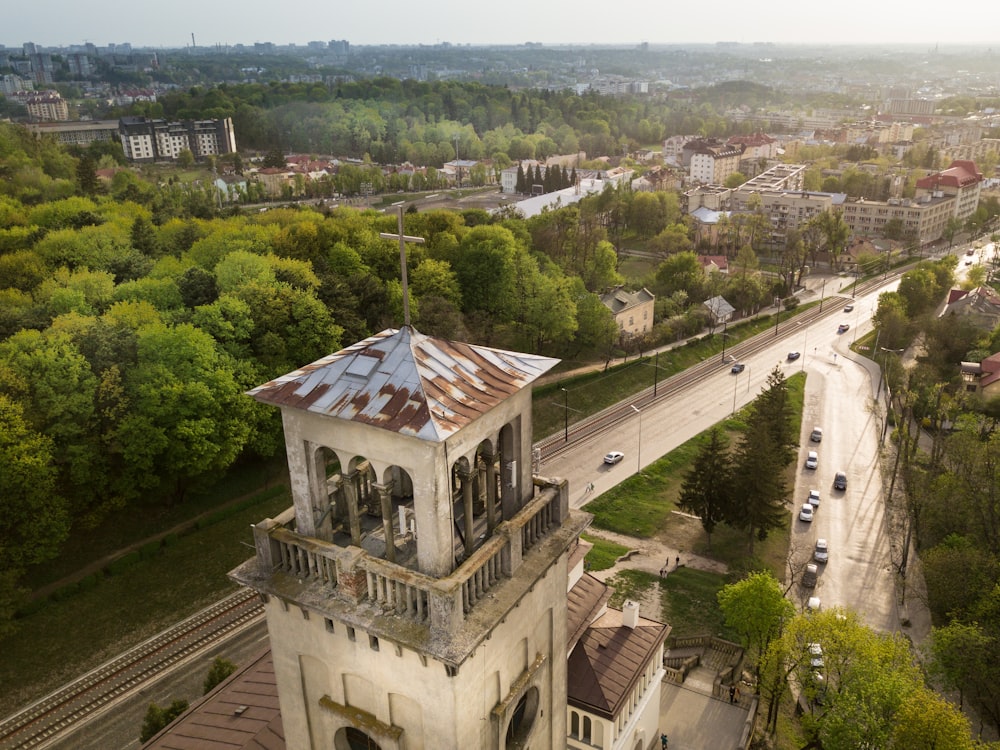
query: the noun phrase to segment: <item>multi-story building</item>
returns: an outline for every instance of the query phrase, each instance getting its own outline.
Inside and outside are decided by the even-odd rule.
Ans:
[[[68,103],[54,90],[28,94],[23,100],[29,115],[34,121],[65,121],[69,119],[69,110]]]
[[[916,183],[916,198],[919,200],[927,196],[934,198],[949,196],[955,198],[953,217],[959,220],[964,220],[973,214],[978,206],[983,176],[973,161],[957,160],[952,162],[948,168],[920,179]]]
[[[175,160],[182,151],[189,150],[197,160],[209,155],[234,153],[236,149],[235,135],[231,118],[211,120],[172,122],[165,120],[140,117],[126,117],[119,120],[119,131],[126,158],[133,161]]]
[[[115,120],[92,120],[85,121],[49,122],[28,124],[27,128],[37,136],[48,135],[53,137],[62,144],[85,146],[95,141],[106,141],[119,140],[119,122]]]
[[[688,160],[690,178],[694,181],[706,184],[723,184],[730,175],[738,172],[743,150],[742,146],[731,146],[715,141],[704,141],[700,140],[687,143],[683,149],[685,160]]]

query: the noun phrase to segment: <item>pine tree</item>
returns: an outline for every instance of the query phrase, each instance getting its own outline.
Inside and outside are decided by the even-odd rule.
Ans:
[[[526,183],[527,182],[525,172],[522,164],[518,164],[517,176],[515,189],[517,193],[523,194],[527,192]]]
[[[707,439],[701,445],[688,473],[683,480],[678,504],[680,508],[700,517],[711,547],[711,535],[716,525],[734,513],[731,507],[733,499],[731,465],[728,440],[719,427],[711,428]]]
[[[752,556],[755,540],[764,541],[772,530],[780,527],[785,522],[788,512],[785,506],[786,488],[783,469],[786,465],[779,454],[767,422],[754,410],[751,415],[750,423],[736,451],[733,472],[734,501],[727,521],[730,525],[748,531],[748,551]]]

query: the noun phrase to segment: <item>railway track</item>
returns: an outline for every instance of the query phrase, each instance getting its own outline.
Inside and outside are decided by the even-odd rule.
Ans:
[[[71,730],[76,723],[140,686],[177,662],[210,645],[241,627],[263,616],[263,608],[255,591],[241,589],[77,679],[31,705],[0,721],[0,750],[26,750],[54,740]]]

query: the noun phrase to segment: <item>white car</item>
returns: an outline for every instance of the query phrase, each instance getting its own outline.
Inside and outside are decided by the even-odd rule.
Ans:
[[[807,454],[807,458],[805,464],[805,468],[810,469],[816,469],[818,465],[818,453],[815,451],[809,451]]]
[[[807,500],[808,503],[816,508],[820,505],[820,494],[818,490],[812,489],[809,493]]]
[[[624,457],[624,453],[617,451],[612,451],[605,455],[603,460],[605,464],[612,465],[619,463]]]
[[[823,655],[823,650],[821,644],[816,642],[808,644],[808,649],[810,661],[810,667],[815,670],[822,670],[825,665]]]
[[[809,439],[813,442],[821,442],[823,435],[823,429],[817,426],[813,428]]]
[[[823,563],[828,562],[829,554],[828,543],[826,539],[821,538],[816,541],[813,558],[816,562]]]
[[[821,610],[821,602],[820,597],[814,596],[809,598],[806,604],[806,612],[817,612]]]
[[[799,520],[806,522],[812,522],[814,515],[814,510],[813,506],[807,503],[802,506],[799,513]]]

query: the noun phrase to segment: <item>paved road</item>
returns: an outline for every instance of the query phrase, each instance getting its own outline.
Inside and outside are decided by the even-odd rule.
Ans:
[[[870,328],[870,318],[879,293],[892,285],[856,298],[853,311],[809,325],[792,323],[794,334],[780,328],[774,344],[745,359],[746,370],[736,376],[720,361],[718,370],[681,395],[652,405],[614,430],[575,444],[573,450],[544,462],[539,471],[545,475],[573,477],[569,492],[572,506],[579,507],[740,408],[758,395],[776,364],[789,376],[803,369],[808,373],[800,465],[804,463],[805,451],[815,449],[821,454],[818,470],[799,469],[793,498],[798,506],[814,486],[822,491],[823,501],[812,525],[793,520],[792,537],[801,561],[810,557],[817,535],[828,539],[833,553],[816,591],[825,606],[840,605],[856,609],[870,626],[886,632],[899,629],[882,507],[878,452],[882,422],[872,409],[877,376],[849,351],[849,345]],[[841,468],[848,472],[848,489],[844,494],[831,491],[834,472]],[[623,461],[613,466],[603,465],[603,455],[612,449],[626,453]],[[809,442],[808,435],[814,425],[824,426],[825,437],[820,446]],[[787,361],[788,350],[803,352],[799,360]],[[840,322],[850,323],[848,333],[836,333]]]

